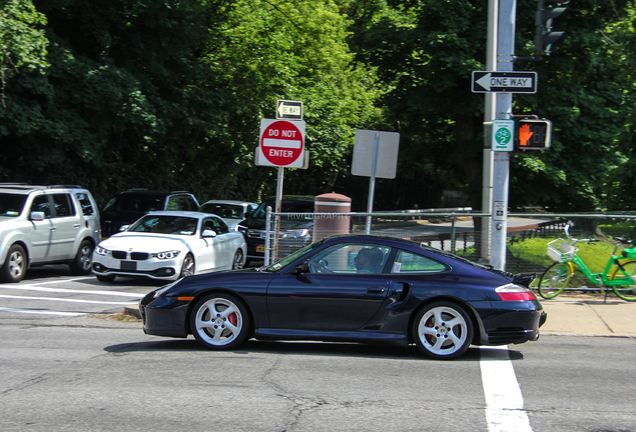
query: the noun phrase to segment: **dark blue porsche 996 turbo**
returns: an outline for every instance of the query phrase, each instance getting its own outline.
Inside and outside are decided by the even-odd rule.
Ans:
[[[308,246],[272,265],[259,268],[219,272],[183,278],[151,292],[139,302],[144,332],[153,335],[184,338],[191,334],[208,349],[233,349],[249,338],[264,340],[308,340],[390,344],[403,347],[414,343],[424,355],[437,359],[451,359],[463,355],[470,345],[505,345],[537,340],[546,316],[540,303],[528,287],[530,279],[493,269],[440,250],[406,240],[366,235],[342,235],[328,238]]]

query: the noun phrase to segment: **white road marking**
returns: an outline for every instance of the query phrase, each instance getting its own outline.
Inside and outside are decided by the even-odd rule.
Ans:
[[[63,312],[47,311],[42,311],[23,309],[4,308],[0,308],[0,312],[13,312],[17,313],[38,314],[49,315],[72,316],[77,316],[88,315],[88,313]]]
[[[95,301],[74,299],[70,299],[49,297],[38,297],[20,296],[4,295],[0,295],[0,298],[17,299],[39,300],[50,301],[59,301],[64,302],[83,303],[98,304],[111,305],[130,305],[137,304],[134,302],[122,302],[100,301]]]
[[[138,299],[146,295],[145,294],[113,291],[95,290],[80,290],[57,288],[49,288],[32,285],[16,285],[12,286],[8,285],[0,285],[0,289],[20,290],[31,291],[47,292],[64,293],[87,294],[106,295],[126,297],[134,297]]]
[[[481,355],[480,364],[486,403],[486,416],[489,432],[505,432],[509,431],[522,432],[532,432],[528,415],[523,409],[523,398],[506,345],[501,347],[493,347],[481,348]],[[484,355],[487,350],[489,355]]]

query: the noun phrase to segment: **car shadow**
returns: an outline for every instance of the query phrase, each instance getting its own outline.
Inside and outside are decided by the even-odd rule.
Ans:
[[[174,351],[206,352],[218,354],[225,354],[240,355],[261,353],[266,354],[326,356],[342,356],[391,359],[398,360],[422,360],[437,361],[423,356],[415,346],[411,345],[405,348],[399,347],[333,342],[289,341],[270,341],[248,340],[237,349],[230,351],[216,351],[208,350],[202,346],[194,339],[172,339],[164,340],[112,345],[104,348],[106,352],[118,353],[141,352]],[[522,360],[523,356],[521,352],[513,350],[503,350],[498,348],[480,347],[471,346],[463,356],[453,361],[501,360],[507,351],[509,360]]]

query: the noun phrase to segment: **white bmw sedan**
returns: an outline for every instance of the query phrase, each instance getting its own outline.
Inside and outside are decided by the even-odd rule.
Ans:
[[[93,272],[100,281],[111,282],[116,276],[135,277],[145,277],[161,280],[174,280],[191,275],[229,269],[240,269],[244,266],[247,246],[242,232],[230,231],[222,219],[215,215],[207,213],[179,211],[161,211],[147,214],[128,227],[122,227],[122,231],[99,243],[93,253]]]

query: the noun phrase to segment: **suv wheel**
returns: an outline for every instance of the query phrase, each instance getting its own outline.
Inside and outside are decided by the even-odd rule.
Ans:
[[[21,281],[24,277],[26,269],[27,259],[25,251],[23,247],[15,243],[9,250],[4,264],[0,272],[0,277],[4,282],[15,283]]]
[[[92,257],[94,246],[92,242],[88,240],[83,240],[75,258],[71,263],[69,267],[73,275],[86,275],[90,274],[92,265]]]

